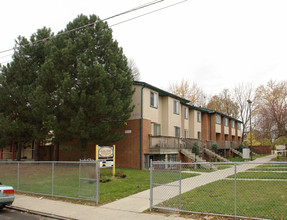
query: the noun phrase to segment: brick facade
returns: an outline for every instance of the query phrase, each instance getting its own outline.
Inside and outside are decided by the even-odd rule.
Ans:
[[[132,120],[128,121],[128,125],[127,126],[122,132],[125,136],[126,137],[122,140],[116,143],[116,165],[120,167],[124,167],[131,168],[140,169],[140,119],[135,119],[137,120]],[[141,166],[143,169],[144,161],[144,154],[149,152],[149,137],[151,130],[151,121],[149,120],[143,119],[142,122],[142,151],[141,158],[142,166]]]

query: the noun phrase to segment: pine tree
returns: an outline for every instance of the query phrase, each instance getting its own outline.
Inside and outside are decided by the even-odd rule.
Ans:
[[[76,28],[89,24],[94,24],[87,27],[73,31],[68,34],[60,35],[51,42],[49,46],[49,59],[46,61],[55,65],[43,65],[42,71],[52,72],[58,83],[55,90],[56,98],[54,125],[53,129],[56,140],[77,140],[81,147],[82,157],[86,156],[87,147],[88,143],[99,144],[108,144],[119,140],[121,137],[119,130],[129,118],[132,111],[131,102],[133,92],[132,87],[132,75],[127,60],[117,42],[113,40],[111,29],[95,15],[89,17],[81,15],[73,21],[69,23],[65,31],[69,31]]]

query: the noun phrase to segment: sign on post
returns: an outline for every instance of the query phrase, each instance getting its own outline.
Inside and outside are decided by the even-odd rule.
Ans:
[[[113,167],[113,176],[115,176],[115,145],[111,146],[100,146],[96,145],[96,160],[103,159],[105,159],[104,160],[100,162],[100,166],[103,167]]]

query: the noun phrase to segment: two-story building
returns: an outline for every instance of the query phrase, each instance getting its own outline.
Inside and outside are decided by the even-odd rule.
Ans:
[[[135,81],[134,84],[135,91],[132,103],[135,107],[124,131],[123,131],[125,138],[117,143],[116,161],[118,166],[142,169],[148,169],[150,159],[155,160],[161,160],[176,161],[181,157],[179,149],[189,144],[189,139],[192,143],[197,140],[203,147],[209,147],[214,143],[218,144],[219,148],[228,149],[232,147],[237,148],[241,140],[241,122],[224,114],[211,110],[194,106],[188,104],[190,101],[153,86],[144,82]]]

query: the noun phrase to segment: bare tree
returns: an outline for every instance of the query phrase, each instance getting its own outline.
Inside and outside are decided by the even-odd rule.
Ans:
[[[205,100],[206,96],[202,89],[195,83],[194,82],[191,84],[186,80],[182,79],[181,82],[177,82],[170,84],[168,90],[172,93],[186,99],[190,100],[190,103],[188,104],[194,105],[206,107]]]
[[[238,107],[237,103],[233,101],[230,91],[228,89],[224,89],[217,95],[212,96],[207,106],[209,108],[225,114],[234,118],[237,118],[238,116]]]
[[[251,114],[255,111],[256,101],[256,89],[253,84],[249,83],[241,83],[234,87],[232,94],[234,101],[238,106],[238,119],[243,122],[242,123],[242,132],[243,136],[242,141],[246,137],[246,133],[249,127],[250,111],[249,107],[250,109],[249,103],[246,101],[249,100],[252,102],[251,105]]]
[[[257,115],[259,128],[262,133],[264,133],[273,140],[283,136],[287,137],[287,131],[286,127],[287,123],[287,81],[282,81],[278,82],[270,80],[266,85],[261,85],[257,88],[256,92],[257,96],[257,107],[258,105]]]
[[[140,79],[140,72],[136,64],[134,59],[133,58],[129,58],[131,59],[128,59],[128,67],[131,69],[133,77],[134,80],[139,81]]]

